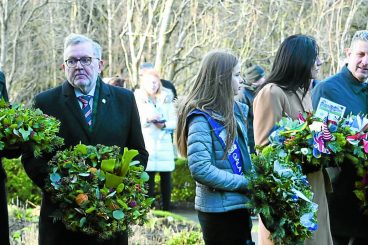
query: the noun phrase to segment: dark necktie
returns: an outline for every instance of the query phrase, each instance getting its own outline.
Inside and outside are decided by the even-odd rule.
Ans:
[[[92,124],[92,110],[90,104],[89,106],[89,102],[92,98],[92,96],[90,95],[82,95],[84,96],[79,96],[78,99],[82,104],[82,110],[86,120],[87,123],[90,127]]]

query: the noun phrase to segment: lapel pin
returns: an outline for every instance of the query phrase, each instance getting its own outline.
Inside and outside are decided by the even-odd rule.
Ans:
[[[105,99],[104,99],[102,99],[102,103],[104,103],[105,105],[106,101]]]

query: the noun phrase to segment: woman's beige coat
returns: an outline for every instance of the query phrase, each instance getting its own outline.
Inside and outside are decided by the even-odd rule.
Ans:
[[[254,113],[254,136],[256,145],[266,145],[269,143],[268,138],[270,132],[276,123],[285,115],[297,120],[299,112],[312,111],[312,104],[310,92],[309,91],[303,99],[302,90],[299,90],[295,93],[287,91],[274,84],[271,83],[262,88],[257,95],[254,101],[253,107]],[[332,245],[332,238],[330,230],[330,225],[324,178],[321,170],[316,172],[312,173],[307,176],[312,188],[314,195],[313,201],[319,205],[317,217],[318,219],[318,230],[316,231],[311,239],[306,240],[304,244],[311,245]],[[261,245],[274,244],[268,238],[270,234],[267,229],[263,226],[262,222],[259,222],[258,244]]]

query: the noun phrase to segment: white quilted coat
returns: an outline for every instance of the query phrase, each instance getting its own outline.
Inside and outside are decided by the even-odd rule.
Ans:
[[[134,94],[135,94],[137,104],[141,120],[142,130],[146,148],[149,153],[149,157],[147,165],[146,171],[151,171],[164,172],[173,171],[175,167],[174,156],[174,147],[172,141],[171,134],[176,127],[177,121],[173,100],[173,95],[166,89],[162,88],[161,94],[157,97],[155,105],[149,100],[145,92],[141,89],[137,89]],[[157,114],[161,115],[161,120],[166,120],[164,129],[159,129],[152,123],[147,123],[147,118]]]

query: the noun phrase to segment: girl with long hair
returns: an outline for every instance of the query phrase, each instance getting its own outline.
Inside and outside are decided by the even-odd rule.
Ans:
[[[318,56],[319,49],[315,39],[309,36],[303,35],[291,35],[283,41],[276,54],[273,65],[272,70],[256,96],[253,106],[254,114],[254,136],[256,145],[266,145],[269,143],[268,138],[275,124],[285,115],[297,120],[299,112],[312,112],[312,104],[310,92],[311,80],[316,78],[321,62]],[[313,201],[319,205],[317,217],[318,221],[318,229],[313,235],[311,239],[306,240],[304,244],[324,245],[328,245],[332,244],[332,239],[330,229],[329,217],[325,186],[324,177],[321,169],[303,169],[307,174],[308,179],[314,193]],[[271,240],[268,239],[269,233],[260,219],[260,224],[258,240],[260,245],[273,244]]]
[[[251,223],[249,211],[245,206],[248,200],[247,191],[248,180],[244,177],[244,173],[251,170],[251,160],[248,152],[246,118],[248,111],[248,106],[234,102],[234,97],[238,92],[241,80],[239,60],[232,54],[222,51],[213,51],[204,56],[199,72],[189,93],[180,104],[178,110],[178,124],[176,132],[177,145],[181,155],[187,157],[190,171],[196,182],[195,208],[198,212],[198,216],[202,231],[205,244],[253,244],[251,240]]]

